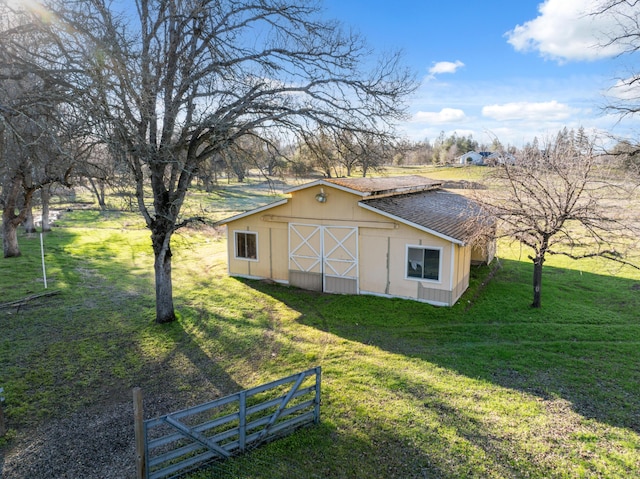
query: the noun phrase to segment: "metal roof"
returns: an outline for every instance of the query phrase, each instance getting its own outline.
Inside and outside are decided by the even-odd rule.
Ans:
[[[357,178],[337,178],[325,179],[326,182],[345,187],[362,193],[366,193],[370,195],[397,194],[407,193],[417,191],[422,191],[438,187],[443,182],[434,180],[418,175],[410,175],[408,176],[368,178],[369,177]]]
[[[408,176],[388,177],[368,178],[370,177],[356,178],[327,178],[319,180],[287,189],[284,193],[290,193],[315,186],[331,186],[363,197],[389,195],[403,194],[412,192],[423,191],[441,186],[442,182],[424,177],[419,175],[410,175]]]
[[[478,207],[476,203],[466,197],[444,190],[432,190],[410,194],[367,199],[362,200],[358,203],[365,208],[407,224],[457,243],[464,244],[471,236],[471,230],[478,224]]]

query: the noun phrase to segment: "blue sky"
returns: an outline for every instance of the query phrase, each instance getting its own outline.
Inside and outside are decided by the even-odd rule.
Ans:
[[[421,86],[409,101],[411,120],[401,125],[401,133],[414,140],[435,139],[441,132],[471,135],[479,142],[490,144],[495,136],[504,144],[520,146],[537,136],[542,141],[565,126],[576,129],[581,126],[590,132],[607,132],[627,136],[640,134],[640,122],[637,118],[619,122],[619,117],[603,113],[603,106],[608,103],[607,95],[615,94],[611,87],[638,65],[638,56],[620,55],[618,50],[598,48],[603,32],[616,28],[606,18],[585,16],[584,12],[598,0],[324,0],[326,13],[363,34],[376,51],[403,50],[405,63],[417,74]]]

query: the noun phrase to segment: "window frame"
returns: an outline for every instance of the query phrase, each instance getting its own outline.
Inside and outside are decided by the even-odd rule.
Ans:
[[[258,238],[258,234],[256,231],[242,230],[233,230],[234,244],[234,258],[238,260],[251,261],[257,262],[259,257],[258,251],[259,251],[258,244],[259,246]],[[255,258],[250,257],[246,256],[239,256],[238,253],[239,242],[238,239],[240,234],[248,236],[250,235],[255,238]]]
[[[415,281],[435,283],[442,283],[443,261],[443,248],[441,247],[424,245],[417,245],[407,244],[405,254],[405,264],[404,269],[405,275],[405,279]],[[438,268],[437,279],[411,276],[409,274],[409,253],[411,249],[422,250],[423,261],[424,263],[424,251],[438,251]],[[424,268],[423,266],[422,274],[424,274]]]

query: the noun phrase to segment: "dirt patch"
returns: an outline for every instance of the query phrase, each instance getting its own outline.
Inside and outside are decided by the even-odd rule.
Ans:
[[[133,423],[133,402],[112,405],[100,410],[78,412],[66,418],[51,421],[44,425],[19,436],[4,453],[4,459],[0,451],[0,479],[78,479],[122,479],[135,477],[135,439]],[[145,400],[145,417],[154,417],[169,412],[175,408],[175,403],[170,397]]]

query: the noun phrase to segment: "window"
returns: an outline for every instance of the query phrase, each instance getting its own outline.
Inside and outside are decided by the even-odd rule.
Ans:
[[[412,278],[437,281],[440,281],[440,260],[441,250],[437,249],[415,246],[409,246],[407,249],[407,277]]]
[[[245,232],[235,231],[235,248],[236,258],[255,260],[257,260],[257,233],[251,232]]]

